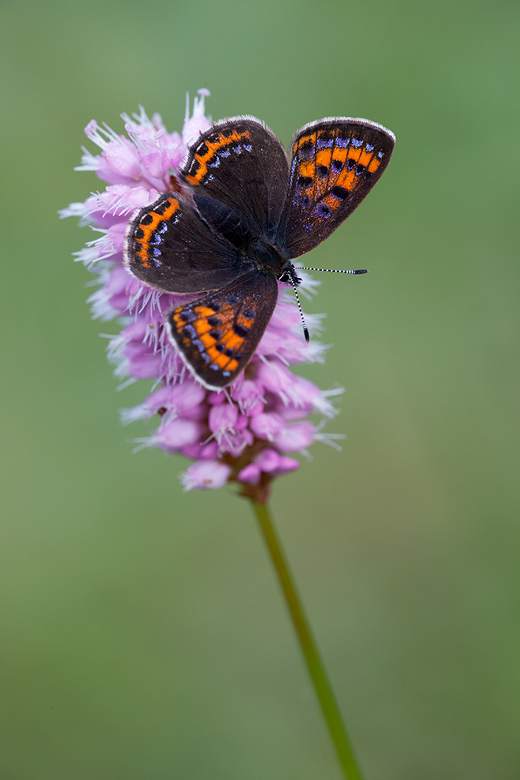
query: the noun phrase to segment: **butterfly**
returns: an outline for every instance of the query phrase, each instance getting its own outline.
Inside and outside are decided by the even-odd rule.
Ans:
[[[319,245],[348,217],[373,187],[389,163],[395,142],[394,134],[382,126],[364,119],[326,118],[306,125],[293,136],[291,163],[281,142],[261,121],[251,116],[238,116],[217,122],[190,144],[173,190],[162,194],[155,202],[135,213],[129,223],[125,240],[125,265],[131,274],[146,285],[166,293],[192,294],[190,301],[174,308],[165,319],[169,337],[193,375],[208,389],[219,390],[231,383],[249,363],[274,311],[278,294],[278,281],[290,283],[295,289],[300,281],[292,261]]]

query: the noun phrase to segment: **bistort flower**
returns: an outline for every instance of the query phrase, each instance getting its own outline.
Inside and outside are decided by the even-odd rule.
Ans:
[[[338,436],[322,433],[323,423],[337,413],[330,400],[343,390],[322,391],[312,382],[293,373],[290,367],[301,363],[322,362],[326,347],[313,338],[308,345],[304,338],[300,316],[291,286],[281,284],[277,306],[254,356],[244,372],[225,391],[209,391],[190,374],[169,339],[163,322],[167,312],[187,298],[152,290],[130,275],[123,264],[123,247],[126,228],[133,214],[175,186],[174,176],[187,152],[187,145],[212,124],[205,114],[206,90],[199,90],[191,114],[188,103],[182,133],[168,133],[158,113],[149,118],[142,107],[138,115],[123,115],[126,137],[93,120],[85,128],[86,137],[100,148],[98,155],[84,149],[82,164],[75,170],[94,171],[107,185],[103,191],[93,193],[82,203],[74,203],[60,212],[61,217],[76,216],[99,235],[75,255],[95,274],[99,289],[89,298],[94,318],[106,321],[116,319],[122,326],[118,335],[111,337],[107,354],[124,386],[138,379],[154,380],[152,392],[140,405],[122,411],[123,423],[156,417],[160,422],[153,433],[140,441],[139,447],[156,446],[168,452],[180,453],[194,461],[181,477],[185,489],[219,488],[230,482],[238,482],[242,493],[263,502],[273,478],[299,468],[296,453],[305,453],[316,439],[333,444]],[[317,282],[302,273],[302,293],[314,293]],[[314,314],[307,322],[311,334],[319,331],[320,317]]]

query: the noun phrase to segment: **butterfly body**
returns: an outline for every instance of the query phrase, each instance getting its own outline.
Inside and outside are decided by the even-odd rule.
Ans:
[[[209,389],[220,389],[232,382],[250,361],[275,308],[279,282],[300,283],[292,261],[322,242],[354,209],[375,184],[389,162],[395,140],[391,132],[367,120],[330,118],[304,126],[294,137],[290,165],[283,146],[270,130],[254,117],[237,117],[218,122],[191,144],[180,172],[182,192],[167,192],[149,206],[136,212],[128,226],[125,248],[125,264],[129,271],[146,285],[168,293],[197,294],[197,300],[178,306],[166,318],[170,338],[192,373]]]

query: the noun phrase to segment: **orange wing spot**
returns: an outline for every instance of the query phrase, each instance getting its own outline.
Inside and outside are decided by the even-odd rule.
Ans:
[[[304,162],[299,165],[297,169],[298,175],[308,178],[314,178],[315,168],[314,160],[310,162]]]
[[[254,319],[248,319],[241,313],[240,312],[237,318],[237,323],[243,327],[247,330],[249,330],[252,325],[254,321]]]
[[[221,340],[225,347],[229,349],[237,350],[243,345],[244,339],[238,336],[230,329]]]
[[[208,348],[207,353],[210,358],[212,363],[216,364],[219,368],[223,370],[227,366],[229,362],[229,358],[224,355],[224,354],[219,352],[213,345],[212,347]]]
[[[197,320],[193,322],[198,336],[201,337],[206,333],[213,329],[206,320]]]
[[[173,318],[176,324],[180,325],[182,324],[181,319],[181,315],[183,308],[182,306],[174,310],[173,314]]]
[[[321,203],[326,205],[330,208],[332,212],[338,210],[341,204],[341,201],[331,195],[327,195],[321,202]]]
[[[352,148],[352,146],[349,150],[348,154],[347,159],[355,161],[357,163],[361,157],[362,151],[363,150],[358,150]]]
[[[372,153],[370,153],[363,149],[362,154],[361,154],[359,159],[359,163],[366,167],[369,164],[372,157]]]
[[[191,184],[199,184],[208,172],[208,165],[215,156],[218,151],[234,143],[246,140],[251,140],[249,132],[245,131],[241,133],[235,130],[230,136],[225,136],[220,132],[218,141],[210,142],[206,140],[207,151],[203,154],[195,153],[194,157],[199,164],[199,168],[195,174],[186,176],[186,180]]]
[[[329,167],[331,162],[332,156],[332,149],[324,149],[320,150],[316,156],[316,163],[319,165],[323,165]]]
[[[149,253],[149,244],[151,236],[161,221],[166,221],[172,217],[179,208],[179,204],[177,200],[173,198],[168,198],[169,205],[167,209],[161,214],[152,211],[147,213],[152,217],[152,221],[147,224],[139,223],[138,227],[143,231],[144,235],[141,239],[135,239],[142,247],[136,253],[141,259],[143,267],[150,268]]]
[[[200,334],[197,328],[197,334],[199,335],[200,339],[206,348],[209,348],[213,346],[216,342],[215,338],[211,336],[210,336],[208,332]]]
[[[214,310],[210,308],[202,306],[197,306],[194,310],[198,318],[205,319],[215,314]]]
[[[380,161],[374,156],[368,167],[368,172],[373,173],[378,170],[378,169],[380,165]]]
[[[349,171],[344,169],[340,174],[337,181],[338,186],[346,188],[347,190],[351,190],[353,188],[355,180],[356,179],[354,170]]]
[[[225,369],[231,372],[235,371],[238,367],[238,361],[237,361],[233,359],[231,360],[230,360]]]
[[[346,162],[348,149],[347,148],[341,149],[343,148],[338,148],[334,149],[333,159],[341,162],[344,163]]]
[[[312,134],[307,135],[300,138],[297,144],[295,144],[295,150],[305,144],[311,141],[312,145],[316,143],[316,133],[312,133]]]

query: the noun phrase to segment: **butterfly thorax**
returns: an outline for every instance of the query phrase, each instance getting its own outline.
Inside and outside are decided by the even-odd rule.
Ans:
[[[279,278],[291,270],[292,266],[282,254],[279,248],[265,236],[255,235],[255,229],[248,219],[230,207],[211,198],[196,193],[194,200],[199,213],[211,228],[243,252],[246,258],[254,263],[258,270]]]
[[[279,278],[292,268],[292,264],[281,256],[280,251],[263,237],[258,237],[250,241],[247,251],[248,256],[257,266],[261,270],[269,274]]]

